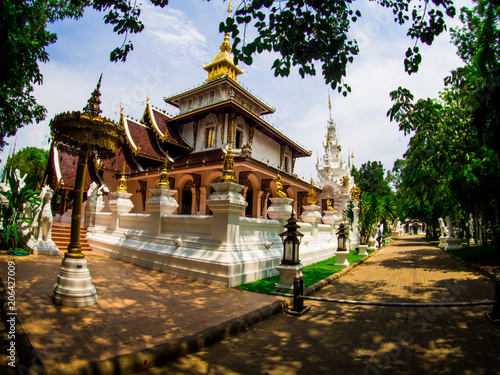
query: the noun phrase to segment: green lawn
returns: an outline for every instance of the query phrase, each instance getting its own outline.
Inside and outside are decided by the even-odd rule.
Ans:
[[[446,251],[454,255],[462,260],[467,263],[474,263],[495,262],[500,261],[500,254],[496,245],[488,245],[484,246],[477,246],[463,247],[457,250],[452,250]]]
[[[302,272],[304,276],[304,289],[338,272],[346,267],[343,266],[335,266],[336,256],[325,260],[305,267]],[[272,291],[275,291],[275,285],[279,283],[279,275],[245,284],[235,287],[244,290],[259,293],[267,294]],[[356,250],[348,255],[348,262],[352,264],[364,258],[364,256],[360,256]],[[369,251],[370,255],[374,251]]]
[[[462,248],[457,250],[448,250],[447,252],[453,255],[467,263],[479,263],[496,262],[500,261],[500,253],[496,245],[486,245],[482,246],[472,245],[467,248],[467,242],[463,240],[462,244]],[[435,239],[431,238],[426,240],[437,247],[439,246],[439,240],[435,241]]]

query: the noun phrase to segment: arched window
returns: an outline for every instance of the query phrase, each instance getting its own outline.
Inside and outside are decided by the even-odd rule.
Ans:
[[[241,129],[237,128],[235,134],[235,141],[234,145],[235,149],[239,149],[242,148],[243,144],[243,132]]]
[[[215,127],[211,126],[213,127],[208,127],[206,128],[205,141],[205,148],[213,148],[215,145]]]

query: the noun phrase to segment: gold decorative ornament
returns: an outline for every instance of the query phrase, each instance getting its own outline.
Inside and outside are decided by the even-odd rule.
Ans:
[[[120,192],[127,193],[127,180],[125,176],[126,172],[126,162],[124,162],[123,167],[122,175],[120,179],[117,187],[116,192]]]
[[[125,136],[123,127],[109,119],[101,116],[100,102],[100,89],[102,78],[102,74],[86,105],[82,111],[65,112],[55,116],[50,122],[51,134],[53,141],[59,150],[78,157],[78,165],[75,178],[74,199],[71,220],[71,235],[65,258],[81,259],[85,258],[81,248],[80,239],[80,232],[81,210],[88,159],[90,154],[99,159],[109,159],[115,155],[119,146],[124,141]]]
[[[313,184],[313,180],[311,177],[311,180],[308,192],[306,197],[306,201],[308,205],[315,205],[316,203],[316,195]]]
[[[349,184],[350,180],[351,179],[347,176],[343,176],[341,179],[341,183],[344,188],[347,188]]]
[[[235,176],[234,165],[234,158],[232,152],[231,147],[229,144],[228,150],[224,158],[223,171],[221,178],[220,177],[219,182],[230,182],[237,183],[237,181]]]
[[[57,115],[51,120],[50,125],[52,137],[59,149],[76,156],[81,145],[85,144],[89,145],[97,156],[102,159],[106,159],[115,156],[119,144],[124,141],[124,131],[120,126],[111,120],[100,116],[101,111],[100,106],[100,90],[102,74],[97,85],[82,112],[78,111],[68,112],[62,113]]]
[[[279,173],[278,172],[277,179],[275,185],[276,185],[276,189],[277,197],[282,198],[288,197],[287,196],[287,195],[283,190],[283,185],[281,177]]]
[[[234,64],[234,57],[230,53],[232,49],[230,42],[230,36],[228,32],[225,32],[224,40],[220,47],[220,52],[213,59],[209,64],[203,67],[208,73],[208,78],[205,80],[208,82],[226,76],[236,82],[238,76],[244,72]],[[232,2],[230,2],[228,9],[228,18],[232,10]]]
[[[157,185],[156,184],[156,188],[159,188],[170,189],[170,185],[169,180],[167,167],[168,165],[168,153],[166,153],[166,156],[164,162],[164,166],[162,171],[160,175],[160,178]]]
[[[334,210],[333,205],[333,203],[330,197],[328,196],[330,195],[327,195],[326,206],[328,211],[332,211]]]
[[[361,200],[360,196],[361,194],[361,190],[356,184],[351,190],[351,196],[353,200],[360,202]]]

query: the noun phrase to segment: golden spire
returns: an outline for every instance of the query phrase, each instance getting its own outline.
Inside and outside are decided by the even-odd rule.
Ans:
[[[220,52],[213,59],[209,64],[203,67],[208,73],[208,77],[206,81],[210,81],[227,76],[228,77],[235,81],[237,80],[237,76],[244,72],[234,64],[234,58],[230,53],[232,49],[230,42],[230,36],[227,31],[224,36],[224,40],[220,47]],[[228,17],[230,17],[232,9],[232,1],[230,1],[228,8]]]
[[[126,163],[124,160],[122,175],[120,179],[117,187],[116,192],[120,192],[127,193],[127,180],[125,176],[126,172]]]
[[[221,178],[220,177],[219,182],[230,182],[237,183],[237,181],[235,177],[234,164],[234,158],[232,154],[231,145],[229,145],[228,150],[224,158],[223,171]]]
[[[170,189],[170,185],[169,180],[167,167],[168,163],[168,153],[167,151],[166,156],[164,162],[164,167],[160,175],[160,178],[157,185],[156,184],[156,188],[161,188]]]
[[[101,74],[95,90],[92,92],[91,96],[88,101],[86,106],[83,108],[83,112],[88,114],[92,116],[97,116],[103,112],[100,108],[100,104],[101,102],[100,98],[101,92],[100,94],[100,89],[102,78],[102,72]]]

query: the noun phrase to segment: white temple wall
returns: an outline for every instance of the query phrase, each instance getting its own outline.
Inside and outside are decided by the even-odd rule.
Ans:
[[[147,268],[161,271],[183,277],[230,287],[272,276],[277,274],[275,267],[281,263],[283,248],[279,234],[284,231],[282,224],[274,220],[238,217],[239,235],[235,243],[221,244],[214,240],[213,216],[167,215],[162,217],[161,234],[157,236],[150,236],[151,215],[126,213],[119,215],[119,225],[115,231],[111,230],[112,213],[99,211],[96,215],[95,227],[88,230],[87,239],[94,251]],[[328,258],[334,255],[338,241],[331,234],[331,226],[319,224],[314,236],[312,224],[300,223],[300,230],[304,235],[300,251],[300,259],[305,266]]]
[[[255,131],[252,149],[252,155],[261,155],[265,156],[260,161],[265,164],[270,163],[268,164],[278,169],[280,162],[280,145],[276,142],[272,140],[258,131]]]

